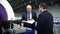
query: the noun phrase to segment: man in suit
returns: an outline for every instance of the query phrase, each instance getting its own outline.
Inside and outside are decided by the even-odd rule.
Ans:
[[[37,17],[35,12],[32,11],[32,6],[31,5],[27,5],[26,7],[26,11],[24,11],[22,18],[22,22],[25,22],[29,20],[36,20]],[[24,23],[24,27],[26,27],[34,29],[35,23],[31,24],[27,23]]]
[[[37,27],[36,25],[37,34],[53,34],[53,15],[52,17],[51,13],[48,12],[47,7],[45,3],[43,3],[39,5],[39,9],[41,13],[42,14],[39,14],[37,21]]]

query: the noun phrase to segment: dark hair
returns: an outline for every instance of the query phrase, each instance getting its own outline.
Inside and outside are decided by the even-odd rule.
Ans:
[[[47,7],[46,3],[42,3],[38,5],[41,7],[43,7],[43,9],[47,9]]]
[[[33,5],[31,3],[27,3],[25,7],[28,5],[32,5],[31,6]]]

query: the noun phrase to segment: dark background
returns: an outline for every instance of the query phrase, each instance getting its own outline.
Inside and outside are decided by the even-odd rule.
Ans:
[[[27,4],[31,4],[33,7],[33,9],[37,9],[39,4],[42,2],[47,4],[47,6],[51,6],[49,5],[60,3],[60,0],[7,0],[11,5],[14,11],[15,12],[19,13],[25,10],[26,3]]]

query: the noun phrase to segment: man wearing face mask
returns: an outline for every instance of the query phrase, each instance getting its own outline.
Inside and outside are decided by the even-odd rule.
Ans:
[[[37,17],[36,13],[32,11],[32,7],[29,3],[26,7],[26,12],[25,10],[22,16],[22,22],[24,22],[31,20],[35,20],[36,22]],[[35,21],[33,24],[25,23],[24,23],[24,27],[26,27],[34,29],[35,25]]]
[[[51,15],[52,14],[48,12],[47,7],[45,3],[41,3],[39,6],[39,12],[40,10],[41,14],[39,14],[37,21],[37,27],[36,25],[37,34],[53,34],[53,16]]]

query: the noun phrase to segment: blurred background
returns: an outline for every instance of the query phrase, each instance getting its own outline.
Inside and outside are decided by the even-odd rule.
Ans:
[[[26,4],[28,4],[28,3],[31,4],[33,6],[33,9],[35,11],[38,12],[38,7],[41,2],[46,3],[48,7],[49,12],[51,12],[53,14],[54,18],[60,18],[59,12],[60,13],[60,0],[7,0],[11,5],[16,15],[16,18],[17,16],[19,17],[18,15],[21,15],[21,14],[26,8],[25,6],[26,6]],[[17,15],[17,14],[19,14]]]

